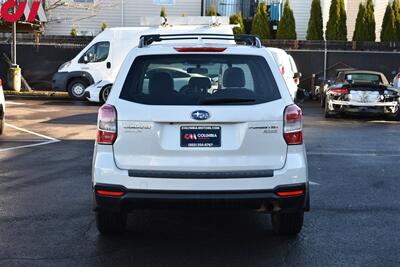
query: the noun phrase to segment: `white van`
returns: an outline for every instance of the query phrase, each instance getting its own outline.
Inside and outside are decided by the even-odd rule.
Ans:
[[[288,55],[283,49],[269,47],[266,49],[270,51],[284,78],[288,87],[290,94],[294,100],[296,98],[299,82],[300,77],[301,79],[301,73],[298,72],[297,67],[294,60],[293,60],[292,56]]]
[[[184,20],[191,20],[191,23],[197,23],[197,25],[166,24],[160,25],[154,25],[143,27],[128,27],[110,28],[101,33],[92,40],[76,57],[60,66],[58,72],[54,74],[52,81],[54,91],[68,91],[69,95],[74,99],[81,99],[85,97],[85,88],[91,85],[96,92],[95,96],[86,94],[86,98],[100,103],[100,96],[102,89],[108,86],[110,91],[112,82],[113,83],[123,61],[130,50],[139,44],[140,36],[147,34],[192,33],[190,32],[203,33],[228,34],[232,34],[232,27],[229,23],[229,18],[224,17],[218,18],[217,23],[213,23],[214,17],[204,18],[206,17],[189,17]],[[167,19],[173,23],[173,17]],[[179,24],[183,18],[178,18]]]
[[[134,27],[130,28],[115,28],[107,29],[96,37],[76,56],[71,60],[61,65],[57,73],[55,73],[52,80],[53,90],[58,91],[67,91],[72,98],[77,99],[83,98],[85,88],[90,85],[100,80],[106,80],[116,76],[123,61],[126,55],[138,42],[139,38],[142,34],[150,29],[150,27]]]

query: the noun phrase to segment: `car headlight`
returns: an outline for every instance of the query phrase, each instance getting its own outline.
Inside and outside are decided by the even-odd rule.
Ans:
[[[63,69],[68,67],[69,65],[70,67],[71,61],[69,61],[64,63],[59,67],[58,71],[64,70]]]

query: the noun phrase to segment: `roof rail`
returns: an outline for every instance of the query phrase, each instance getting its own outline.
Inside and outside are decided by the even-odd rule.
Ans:
[[[200,33],[198,34],[194,33],[192,34],[161,34],[143,35],[140,37],[139,48],[146,47],[150,45],[154,42],[158,42],[176,40],[200,40],[198,41],[205,40],[229,40],[234,41],[238,44],[243,44],[260,48],[262,47],[261,41],[257,36],[253,35],[248,35],[244,34],[240,35],[222,34],[206,33]]]

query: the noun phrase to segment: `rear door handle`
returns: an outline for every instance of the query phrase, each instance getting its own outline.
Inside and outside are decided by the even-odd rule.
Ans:
[[[106,65],[107,69],[110,69],[111,67],[111,62],[107,62]]]

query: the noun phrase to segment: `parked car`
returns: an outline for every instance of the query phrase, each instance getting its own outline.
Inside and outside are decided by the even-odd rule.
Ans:
[[[393,82],[393,86],[398,89],[400,89],[400,72],[394,77]]]
[[[216,35],[211,37],[216,43],[207,43],[207,35],[194,33],[186,35],[159,35],[143,36],[139,47],[133,49],[126,58],[105,105],[99,109],[97,140],[95,144],[92,174],[94,202],[98,230],[103,234],[122,232],[125,228],[128,211],[144,208],[186,207],[191,209],[197,207],[247,209],[272,213],[272,227],[280,234],[296,235],[302,228],[304,212],[309,210],[309,196],[307,162],[302,135],[302,112],[293,102],[283,78],[270,53],[261,47],[261,42],[255,37],[244,36],[242,41],[252,46],[229,44],[223,41],[234,36]],[[153,68],[202,68],[219,75],[213,79],[218,85],[214,90],[209,77],[191,77],[188,82],[188,90],[175,89],[175,79],[167,72],[156,72],[149,77],[145,74]]]
[[[146,73],[146,77],[144,81],[144,86],[148,87],[149,77],[158,72],[165,72],[171,75],[174,81],[174,87],[178,92],[183,90],[187,90],[189,81],[193,77],[208,77],[197,73],[190,73],[186,70],[181,69],[177,68],[167,67],[161,68],[155,68],[150,70]],[[112,87],[112,82],[103,80],[105,81],[100,81],[92,85],[85,89],[85,96],[89,101],[93,102],[97,102],[104,103],[107,99]],[[209,77],[210,81],[211,83],[211,79]],[[215,83],[214,86],[215,89]]]
[[[96,88],[96,92],[101,93],[103,89],[108,88],[108,83],[113,83],[124,60],[129,51],[134,47],[138,45],[140,36],[144,34],[154,34],[158,33],[162,34],[173,33],[198,32],[219,33],[232,34],[232,25],[212,26],[208,25],[170,25],[167,27],[136,27],[110,28],[101,33],[97,36],[75,57],[71,60],[61,65],[57,73],[55,73],[52,80],[53,90],[58,91],[67,91],[72,99],[84,99],[85,89],[89,86],[96,83],[101,84],[107,87],[102,87],[100,91]],[[96,99],[101,97],[101,95],[97,96],[90,96]]]
[[[398,120],[400,119],[400,112],[399,107],[400,101],[399,92],[390,85],[384,74],[380,72],[357,70],[350,71],[344,71],[340,73],[335,83],[326,90],[325,105],[325,117],[332,117],[344,112],[353,113],[375,113],[387,115]]]
[[[3,134],[5,126],[5,99],[2,85],[2,81],[0,78],[0,135]]]
[[[284,50],[277,48],[268,47],[267,50],[270,51],[283,76],[285,80],[292,99],[296,99],[299,84],[301,76],[301,73],[298,72],[297,67],[294,60],[293,60],[292,56],[288,55]]]

